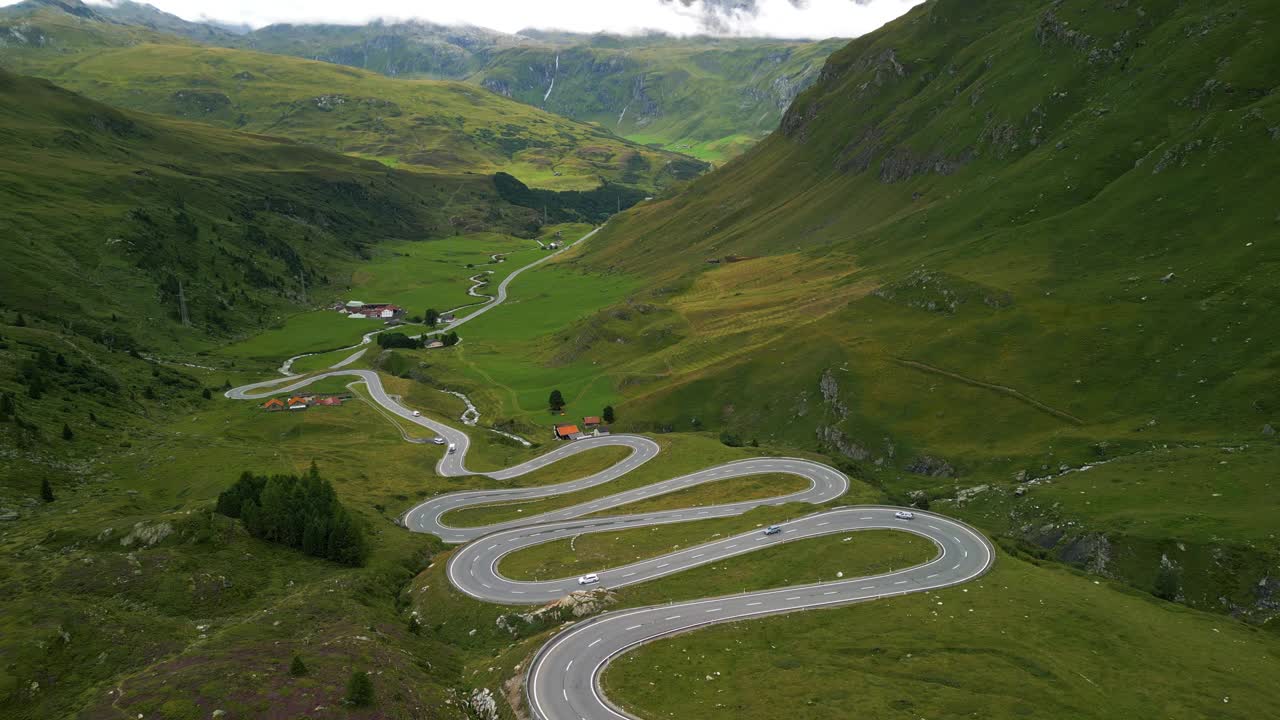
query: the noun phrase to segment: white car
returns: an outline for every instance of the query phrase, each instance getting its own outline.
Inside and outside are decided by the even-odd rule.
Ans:
[[[445,438],[441,437],[436,437],[431,441],[437,445],[442,445],[446,444]]]
[[[418,410],[414,410],[411,414],[415,417],[420,417],[422,413]]]
[[[600,580],[598,574],[593,573],[578,577],[578,585],[587,585],[596,583]]]
[[[914,518],[914,513],[909,511],[897,511],[894,515],[896,519],[906,520],[910,520]]]
[[[456,449],[456,444],[453,443],[449,443],[448,446],[447,452],[451,454],[455,452],[457,448]]]

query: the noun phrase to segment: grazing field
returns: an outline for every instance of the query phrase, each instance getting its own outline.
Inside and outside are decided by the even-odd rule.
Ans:
[[[814,505],[791,503],[778,507],[758,508],[735,517],[698,520],[611,532],[587,533],[571,539],[557,540],[511,553],[502,559],[498,569],[508,578],[523,580],[568,577],[602,569],[616,567],[677,550],[816,512]],[[637,590],[652,585],[664,588],[675,576],[624,589],[624,593],[630,603]],[[836,540],[845,553],[850,546],[842,537],[853,537],[860,541],[873,537],[875,533],[852,535],[847,533]],[[756,557],[766,557],[759,553],[752,553],[726,562],[729,566],[739,562],[751,565]],[[822,564],[797,565],[808,569],[815,582],[824,571]],[[826,573],[832,577],[840,571],[851,577],[853,570],[833,566]],[[912,536],[902,536],[902,547],[910,545]],[[779,547],[796,548],[803,543],[794,542]],[[731,587],[723,592],[734,592],[742,587]],[[801,557],[789,551],[784,557]],[[870,562],[872,553],[867,553],[866,561]]]
[[[1159,601],[1058,568],[1041,567],[1001,555],[991,574],[961,587],[839,608],[722,625],[650,644],[612,661],[603,679],[610,698],[640,717],[690,716],[750,720],[792,715],[801,707],[804,717],[827,720],[866,717],[954,717],[1101,718],[1158,716],[1176,718],[1250,718],[1266,716],[1280,698],[1280,690],[1270,680],[1280,669],[1280,640],[1273,633]]]
[[[546,512],[614,494],[621,491],[651,484],[729,461],[758,456],[743,449],[728,448],[711,439],[694,435],[682,436],[659,436],[652,437],[663,448],[658,456],[624,476],[611,482],[545,499],[513,504],[480,506],[450,511],[442,518],[447,524],[458,527],[473,527]],[[627,512],[625,505],[612,514]]]
[[[485,302],[485,298],[468,295],[471,276],[491,271],[490,286],[478,291],[490,294],[496,291],[496,284],[513,271],[545,254],[534,240],[493,233],[474,233],[437,240],[387,242],[380,245],[375,259],[352,268],[347,291],[333,301],[360,300],[371,303],[393,303],[405,308],[407,315],[421,318],[429,307],[442,312],[456,307]],[[217,350],[218,355],[270,360],[281,360],[299,353],[325,351],[358,343],[363,334],[382,329],[384,324],[375,320],[352,319],[331,310],[316,310],[287,317],[279,327]],[[577,224],[544,227],[543,238],[549,238],[559,231],[571,238],[585,233],[590,226]],[[308,359],[298,369],[320,369],[315,359]],[[411,325],[401,332],[415,334],[424,330],[421,326]],[[490,258],[497,253],[508,258],[499,264]]]

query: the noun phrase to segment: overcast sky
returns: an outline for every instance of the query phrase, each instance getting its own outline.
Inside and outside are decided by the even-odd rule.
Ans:
[[[580,32],[610,31],[624,33],[652,29],[677,34],[705,33],[800,38],[851,37],[866,33],[901,15],[921,0],[357,0],[151,0],[151,5],[189,20],[212,19],[257,27],[273,23],[325,22],[359,24],[378,18],[395,19],[413,18],[448,24],[471,24],[512,33],[524,28],[562,29]],[[11,4],[15,0],[0,0],[0,5]],[[88,0],[100,5],[110,0]]]

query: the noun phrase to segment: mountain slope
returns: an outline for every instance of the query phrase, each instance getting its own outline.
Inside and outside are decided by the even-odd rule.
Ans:
[[[358,261],[369,244],[388,238],[424,239],[464,230],[525,226],[535,212],[503,204],[488,177],[463,178],[404,172],[294,143],[116,110],[38,80],[0,72],[0,138],[3,142],[0,231],[6,238],[7,278],[0,293],[0,302],[92,338],[111,336],[118,347],[196,346],[211,337],[240,335],[274,320],[278,313],[303,307],[308,287],[314,295],[328,286],[330,273]],[[190,329],[181,325],[184,306]]]
[[[240,39],[241,45],[270,52],[301,56],[371,70],[393,76],[466,79],[502,95],[575,119],[593,121],[625,137],[690,153],[709,160],[722,160],[736,155],[773,129],[795,95],[815,79],[825,57],[845,41],[804,42],[766,39],[675,38],[663,35],[617,36],[525,31],[515,36],[474,28],[454,28],[422,22],[378,23],[363,26],[283,25],[265,27]]]
[[[240,50],[205,47],[149,35],[135,27],[94,21],[47,7],[20,19],[0,22],[0,33],[25,38],[0,48],[0,64],[20,72],[42,76],[112,105],[187,118],[224,127],[289,137],[335,151],[376,159],[393,166],[453,173],[507,171],[530,185],[555,189],[589,189],[610,181],[652,190],[696,176],[705,166],[689,157],[638,146],[598,128],[537,110],[461,83],[426,81],[397,81],[384,76],[318,62]]]
[[[791,106],[778,133],[673,199],[640,206],[611,222],[577,264],[643,280],[652,290],[554,337],[545,361],[595,367],[625,401],[614,404],[635,428],[719,431],[740,442],[753,438],[820,450],[842,460],[904,502],[930,496],[982,525],[1047,553],[1124,579],[1197,606],[1262,619],[1275,614],[1271,576],[1280,546],[1259,531],[1276,508],[1267,484],[1280,418],[1280,344],[1276,196],[1280,194],[1280,111],[1273,74],[1280,43],[1269,29],[1280,19],[1271,3],[1164,2],[1102,8],[1086,2],[934,0],[833,55],[817,83]],[[1037,503],[1032,479],[1078,489]],[[1055,475],[1106,460],[1128,471]],[[975,501],[956,492],[979,487]]]

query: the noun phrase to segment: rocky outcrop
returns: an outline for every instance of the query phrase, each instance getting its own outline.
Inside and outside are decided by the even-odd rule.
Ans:
[[[496,698],[488,688],[480,688],[474,690],[467,699],[466,704],[468,709],[477,720],[498,720],[499,716]]]
[[[514,636],[527,629],[540,627],[548,623],[583,617],[601,612],[617,602],[616,595],[603,587],[592,590],[575,591],[556,601],[530,612],[506,614],[498,617],[496,624],[501,628]]]
[[[848,416],[848,407],[840,400],[840,389],[837,381],[830,368],[823,371],[819,384],[819,389],[824,403],[833,414],[842,420]]]
[[[142,521],[135,524],[130,533],[120,540],[121,546],[128,547],[137,546],[141,548],[151,547],[173,534],[175,528],[168,522],[154,522]]]
[[[914,459],[905,469],[909,472],[930,477],[939,477],[954,478],[959,474],[955,467],[943,459],[927,455],[923,455]]]
[[[850,459],[857,461],[864,461],[871,458],[871,453],[865,448],[849,439],[839,428],[829,425],[817,427],[816,433],[819,444],[826,450],[833,450]]]
[[[908,148],[899,146],[892,149],[881,161],[879,177],[882,182],[889,184],[899,182],[923,175],[932,174],[945,176],[953,174],[973,160],[974,154],[972,150],[966,150],[953,158],[939,152],[920,154]]]

